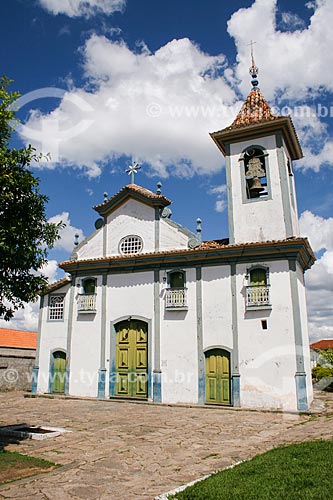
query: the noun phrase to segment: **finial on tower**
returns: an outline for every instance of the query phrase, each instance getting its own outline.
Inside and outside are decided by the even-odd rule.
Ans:
[[[253,42],[252,39],[250,44],[251,46],[251,67],[249,68],[249,72],[252,77],[251,84],[252,82],[252,90],[257,90],[259,82],[257,77],[259,69],[258,68],[255,63],[254,58],[253,45],[257,42]]]

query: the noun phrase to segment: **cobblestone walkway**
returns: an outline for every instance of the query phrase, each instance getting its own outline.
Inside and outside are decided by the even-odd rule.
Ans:
[[[50,460],[68,466],[44,475],[23,480],[0,487],[0,498],[20,500],[152,500],[155,496],[201,476],[282,444],[314,439],[333,439],[333,394],[317,393],[316,407],[320,412],[313,415],[297,415],[209,408],[177,407],[105,401],[35,398],[26,398],[20,393],[0,394],[0,425],[24,423],[31,425],[48,425],[65,428],[73,432],[41,441],[31,440],[9,445],[6,449],[15,450],[25,454]]]

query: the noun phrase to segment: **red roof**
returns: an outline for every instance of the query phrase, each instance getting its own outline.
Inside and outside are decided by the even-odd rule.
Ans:
[[[28,331],[16,330],[12,329],[0,328],[0,347],[22,348],[29,349],[36,349],[37,341],[37,333]]]
[[[313,349],[323,350],[328,349],[333,349],[333,339],[324,339],[311,344],[310,343],[310,348]]]

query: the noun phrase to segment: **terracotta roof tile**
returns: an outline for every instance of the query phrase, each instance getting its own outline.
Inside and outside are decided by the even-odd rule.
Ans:
[[[131,193],[129,192],[137,193],[141,195],[150,200],[157,201],[161,201],[163,205],[167,204],[167,205],[171,204],[171,200],[170,200],[161,194],[154,193],[146,188],[144,188],[135,184],[128,184],[121,189],[114,195],[110,198],[106,200],[102,203],[92,208],[98,211],[104,207],[110,204],[121,195],[127,193],[125,192]]]
[[[272,112],[270,107],[265,99],[262,94],[259,88],[251,90],[242,107],[234,121],[228,129],[233,129],[255,124],[275,120],[277,117]]]
[[[41,295],[45,295],[45,294],[57,289],[69,283],[70,283],[71,279],[67,276],[64,276],[64,277],[57,281],[48,285],[45,289],[41,294]]]
[[[35,332],[25,331],[12,329],[0,328],[0,347],[20,348],[29,349],[36,349],[37,341],[37,333]]]
[[[333,349],[333,339],[323,339],[314,343],[310,344],[310,348],[315,349],[322,350],[329,349],[329,348]]]
[[[260,245],[264,246],[269,245],[278,245],[290,241],[302,243],[307,242],[307,239],[302,237],[293,237],[286,240],[271,240],[256,242],[249,242],[233,244],[227,243],[228,239],[218,240],[211,240],[203,242],[201,245],[193,249],[186,248],[180,249],[171,249],[154,252],[155,251],[136,254],[116,255],[112,255],[104,257],[91,258],[87,259],[69,260],[63,261],[58,265],[62,268],[66,268],[66,266],[74,263],[80,265],[80,263],[101,262],[108,262],[133,259],[133,257],[140,259],[149,256],[162,256],[177,254],[184,255],[196,253],[205,250],[221,249],[225,248],[232,249],[250,248]],[[312,255],[314,261],[316,256]]]

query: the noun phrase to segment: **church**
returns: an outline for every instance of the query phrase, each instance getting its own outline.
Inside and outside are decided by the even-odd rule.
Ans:
[[[161,185],[153,192],[132,182],[93,208],[98,213],[94,232],[82,242],[76,241],[72,255],[59,265],[67,274],[64,278],[48,286],[40,300],[38,343],[32,393],[58,393],[73,396],[135,400],[169,404],[218,405],[233,407],[277,409],[284,411],[303,411],[308,409],[313,398],[311,376],[304,274],[314,263],[315,257],[307,239],[300,236],[292,162],[302,158],[302,150],[290,117],[274,115],[258,87],[257,70],[253,60],[251,68],[252,89],[231,126],[209,134],[226,161],[229,236],[224,239],[202,241],[200,219],[195,234],[172,220],[171,202],[161,191]]]

